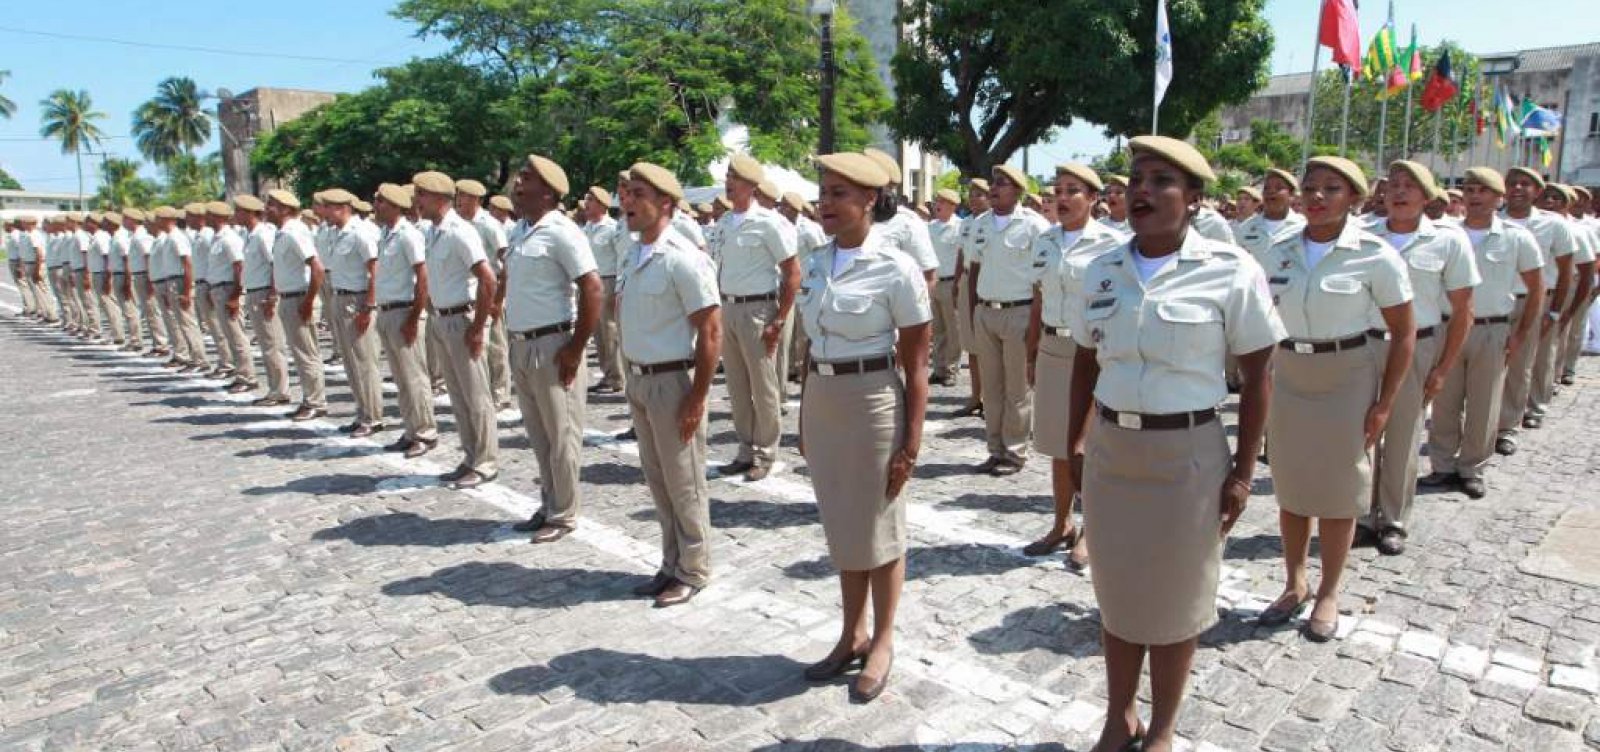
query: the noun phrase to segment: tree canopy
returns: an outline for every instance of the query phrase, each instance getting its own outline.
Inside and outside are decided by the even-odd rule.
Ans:
[[[1425,67],[1424,78],[1413,82],[1408,90],[1415,100],[1407,150],[1405,125],[1406,94],[1402,93],[1389,100],[1382,162],[1411,158],[1420,153],[1432,151],[1435,122],[1439,125],[1441,151],[1448,157],[1465,150],[1476,129],[1471,109],[1471,84],[1478,81],[1479,61],[1455,43],[1447,41],[1437,46],[1420,48]],[[1348,154],[1370,170],[1376,165],[1382,103],[1376,99],[1383,83],[1362,78],[1353,83],[1350,94]],[[1313,131],[1316,144],[1337,144],[1340,138],[1341,114],[1345,83],[1341,71],[1334,69],[1320,74],[1317,84],[1317,114]],[[1424,111],[1420,105],[1422,91],[1434,64],[1445,48],[1450,51],[1453,74],[1462,91],[1436,114]],[[1457,141],[1451,142],[1453,132]]]
[[[190,154],[209,140],[213,117],[201,105],[202,96],[194,80],[186,77],[170,77],[159,83],[156,96],[142,104],[134,113],[132,131],[138,149],[145,157],[158,164],[165,164],[181,154]]]

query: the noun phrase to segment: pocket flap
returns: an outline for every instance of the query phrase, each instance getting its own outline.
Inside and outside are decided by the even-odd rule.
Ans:
[[[1222,320],[1221,312],[1211,306],[1197,303],[1178,301],[1164,301],[1157,305],[1157,316],[1165,321],[1175,323],[1196,324],[1216,322]]]
[[[837,312],[849,314],[859,314],[864,313],[870,309],[873,303],[871,296],[853,295],[837,295],[830,300],[830,307]]]
[[[1361,282],[1355,278],[1341,276],[1322,278],[1319,287],[1325,292],[1344,295],[1351,295],[1359,293],[1362,288]]]

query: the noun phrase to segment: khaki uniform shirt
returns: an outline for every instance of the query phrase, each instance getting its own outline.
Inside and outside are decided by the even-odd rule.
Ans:
[[[1448,292],[1475,287],[1482,282],[1470,241],[1461,230],[1434,222],[1424,215],[1418,228],[1404,247],[1395,246],[1386,231],[1387,222],[1369,227],[1370,231],[1391,242],[1404,259],[1414,293],[1413,310],[1415,325],[1418,329],[1439,325],[1450,310]],[[1387,324],[1375,308],[1369,318],[1369,328],[1388,330]]]
[[[353,219],[341,228],[334,228],[328,257],[324,261],[328,266],[329,282],[336,291],[365,292],[369,284],[366,263],[377,258],[377,241]]]
[[[1571,255],[1577,250],[1577,243],[1572,234],[1570,225],[1557,215],[1541,209],[1533,208],[1529,217],[1520,220],[1511,217],[1502,210],[1501,215],[1506,222],[1527,229],[1534,235],[1540,246],[1546,263],[1543,269],[1544,283],[1548,291],[1554,291],[1560,275],[1556,259]],[[1517,294],[1522,295],[1528,292],[1519,278],[1516,284]]]
[[[1364,230],[1354,221],[1347,221],[1343,232],[1333,246],[1314,268],[1308,268],[1302,233],[1276,243],[1269,252],[1265,268],[1273,298],[1289,337],[1297,340],[1328,341],[1346,338],[1367,331],[1375,309],[1386,308],[1412,301],[1414,295],[1404,259],[1383,240]]]
[[[68,250],[68,258],[72,269],[78,271],[85,269],[91,246],[91,239],[88,233],[80,229],[72,231],[68,236],[65,246]]]
[[[793,227],[776,211],[753,204],[749,210],[740,215],[730,211],[718,223],[717,244],[711,251],[719,269],[718,283],[722,294],[730,296],[750,296],[777,292],[781,281],[779,266],[782,262],[796,256],[796,235]]]
[[[1231,227],[1225,218],[1216,210],[1206,207],[1201,207],[1191,222],[1192,226],[1205,238],[1229,244],[1235,244],[1235,239]]]
[[[207,282],[212,285],[234,282],[234,264],[243,261],[244,240],[235,227],[228,226],[215,234],[211,241],[207,264]]]
[[[425,241],[420,231],[406,217],[400,217],[393,227],[380,227],[380,238],[378,244],[378,260],[375,279],[377,286],[375,301],[379,304],[405,302],[415,302],[416,265],[426,263]]]
[[[1508,316],[1514,312],[1517,283],[1522,273],[1544,267],[1544,257],[1535,236],[1525,229],[1505,221],[1497,214],[1474,248],[1474,254],[1482,281],[1473,293],[1474,317]],[[1470,240],[1473,230],[1464,231]]]
[[[942,280],[951,278],[955,275],[957,259],[962,246],[963,230],[963,219],[953,215],[948,222],[936,220],[928,224],[928,228],[938,265],[936,275],[937,279]]]
[[[477,231],[486,257],[490,262],[491,268],[498,273],[502,270],[501,252],[508,247],[508,237],[504,225],[485,210],[480,209],[470,222],[471,226]]]
[[[811,255],[804,270],[797,303],[803,326],[810,339],[810,355],[816,362],[835,362],[892,354],[899,329],[932,321],[931,304],[923,273],[914,260],[894,249],[880,232],[881,227],[872,228],[862,248],[848,254],[848,260],[840,260],[837,245],[830,245]]]
[[[156,278],[152,268],[152,257],[154,240],[144,225],[140,225],[131,233],[128,265],[131,273],[147,273],[151,281]]]
[[[191,235],[191,259],[194,279],[197,283],[204,282],[209,282],[209,267],[211,247],[216,237],[216,232],[211,227],[206,227]]]
[[[98,230],[91,236],[87,262],[87,269],[93,273],[105,273],[108,269],[108,258],[111,252],[111,235],[103,230]]]
[[[588,241],[581,229],[563,212],[553,209],[531,225],[526,219],[518,222],[512,233],[505,263],[506,271],[505,324],[510,332],[522,332],[574,320],[576,316],[576,280],[598,269]]]
[[[279,228],[273,239],[272,253],[273,261],[273,284],[278,294],[307,291],[309,285],[310,273],[309,262],[317,256],[316,243],[311,230],[297,219],[292,219]]]
[[[818,223],[802,215],[797,215],[794,225],[797,237],[797,255],[803,259],[807,257],[816,250],[828,244],[829,240],[822,228]]]
[[[586,238],[595,261],[597,271],[602,278],[615,278],[620,261],[619,246],[614,236],[620,231],[624,237],[628,234],[626,230],[616,219],[606,215],[600,221],[585,223],[582,227],[582,231]]]
[[[1250,253],[1260,263],[1264,261],[1267,253],[1274,244],[1292,235],[1296,235],[1303,230],[1307,223],[1304,216],[1291,210],[1274,231],[1272,221],[1267,219],[1263,213],[1257,213],[1239,223],[1235,228],[1236,244]]]
[[[636,241],[625,257],[617,279],[618,317],[624,357],[631,363],[647,365],[693,359],[697,332],[688,319],[691,314],[720,303],[715,270],[709,257],[699,251],[692,240],[668,230],[648,250]]]
[[[1035,255],[1044,257],[1046,264],[1039,276],[1038,283],[1041,300],[1041,323],[1048,327],[1072,329],[1081,325],[1073,320],[1075,312],[1082,309],[1082,291],[1083,275],[1089,262],[1099,255],[1116,249],[1126,242],[1126,237],[1090,218],[1069,245],[1067,234],[1060,225],[1053,226],[1035,239]]]
[[[1095,350],[1101,372],[1094,391],[1095,399],[1112,410],[1150,414],[1171,414],[1212,408],[1226,399],[1225,356],[1247,354],[1275,345],[1286,336],[1260,266],[1237,246],[1209,240],[1196,233],[1185,233],[1184,242],[1169,262],[1144,282],[1137,273],[1131,241],[1088,260],[1084,272],[1084,286],[1075,318],[1084,323],[1072,332],[1077,345]]]
[[[967,263],[980,265],[976,291],[981,302],[1006,302],[1030,299],[1035,281],[1044,268],[1046,260],[1035,253],[1034,240],[1051,226],[1041,214],[1019,205],[1008,218],[997,226],[993,211],[987,212],[966,223],[972,228],[966,257]]]
[[[35,230],[30,232],[20,232],[17,241],[19,249],[19,256],[24,263],[37,264],[40,260],[43,243],[39,232]]]
[[[262,221],[244,235],[244,258],[243,281],[246,291],[260,290],[273,285],[274,263],[273,251],[278,228],[270,222]]]
[[[902,206],[897,209],[896,215],[885,222],[879,223],[885,242],[892,248],[896,249],[912,258],[923,272],[936,270],[940,266],[926,223],[911,209]]]
[[[707,239],[703,229],[693,217],[681,211],[675,209],[671,221],[671,228],[690,241],[701,251],[709,251],[711,247],[707,243]]]
[[[472,270],[477,263],[489,261],[479,231],[452,209],[447,209],[445,215],[427,234],[426,257],[431,301],[434,309],[453,308],[475,301],[478,282]]]

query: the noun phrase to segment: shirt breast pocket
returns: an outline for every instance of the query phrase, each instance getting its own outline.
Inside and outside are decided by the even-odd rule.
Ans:
[[[1411,268],[1428,273],[1435,274],[1442,272],[1445,266],[1445,260],[1437,254],[1429,252],[1412,253],[1408,261]]]
[[[870,295],[854,294],[840,294],[832,297],[826,305],[829,332],[845,339],[857,341],[868,339],[881,332],[882,324],[874,310],[874,300]]]
[[[1126,341],[1126,337],[1118,336],[1118,319],[1117,315],[1121,308],[1120,301],[1114,297],[1099,297],[1089,299],[1085,305],[1083,315],[1088,337],[1096,349],[1112,353]]]
[[[1219,358],[1224,350],[1223,328],[1224,318],[1220,310],[1206,303],[1183,301],[1163,301],[1156,306],[1157,317],[1161,322],[1169,347],[1168,351],[1179,364],[1199,360],[1205,362]]]

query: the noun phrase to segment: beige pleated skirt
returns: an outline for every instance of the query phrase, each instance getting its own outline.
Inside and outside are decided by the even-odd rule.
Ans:
[[[1274,385],[1267,426],[1271,476],[1280,508],[1299,516],[1337,519],[1362,517],[1370,507],[1372,495],[1372,459],[1365,447],[1364,428],[1365,414],[1376,398],[1379,366],[1377,360],[1378,348],[1369,345],[1353,349],[1323,354],[1301,354],[1282,348],[1274,356]]]
[[[1117,638],[1139,645],[1170,645],[1198,636],[1217,622],[1216,598],[1222,553],[1220,495],[1231,461],[1223,424],[1219,419],[1191,429],[1134,431],[1097,417],[1086,440],[1083,494],[1084,525],[1095,534],[1088,536],[1090,570],[1103,627]]]
[[[904,389],[898,370],[891,369],[864,374],[829,376],[809,374],[801,399],[802,439],[832,564],[841,571],[866,571],[902,558],[906,548],[904,497],[890,502],[886,497],[888,461],[904,443]]]
[[[1069,459],[1068,436],[1068,403],[1073,361],[1076,350],[1075,343],[1068,337],[1041,334],[1035,369],[1035,400],[1033,416],[1034,447],[1040,454],[1056,459]]]

